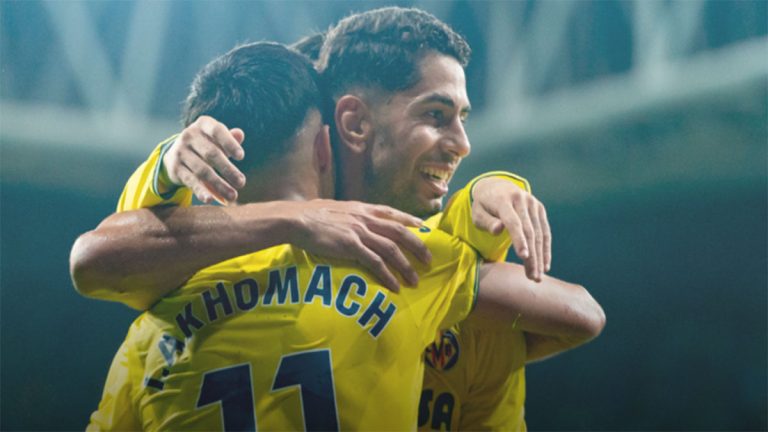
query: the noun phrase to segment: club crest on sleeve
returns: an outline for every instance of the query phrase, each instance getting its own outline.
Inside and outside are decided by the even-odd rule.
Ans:
[[[460,351],[458,340],[454,332],[447,330],[442,333],[437,341],[428,346],[425,352],[425,361],[428,366],[436,370],[450,370],[457,362],[459,357]]]

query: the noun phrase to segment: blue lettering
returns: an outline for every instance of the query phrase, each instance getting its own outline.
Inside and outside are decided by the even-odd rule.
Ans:
[[[425,388],[422,392],[419,405],[418,424],[419,428],[423,427],[429,420],[430,413],[430,409],[429,405],[432,400],[433,396],[433,391]]]
[[[290,294],[290,304],[297,304],[299,300],[297,272],[296,266],[285,269],[285,280],[281,279],[279,270],[273,270],[269,272],[268,288],[264,296],[263,305],[270,305],[275,294],[277,291],[277,304],[285,304],[289,292]]]
[[[451,422],[454,405],[455,403],[453,395],[450,393],[441,393],[436,399],[434,404],[431,427],[435,430],[451,430]]]
[[[336,300],[336,309],[342,314],[346,316],[353,316],[360,310],[360,304],[353,300],[349,300],[350,306],[345,305],[348,295],[353,284],[356,285],[356,292],[360,297],[364,296],[367,288],[367,285],[364,279],[356,275],[349,275],[344,279],[340,288],[338,296]]]
[[[234,290],[237,308],[243,311],[247,311],[252,309],[257,305],[259,297],[259,292],[258,283],[253,279],[248,278],[237,282],[234,286]],[[247,288],[249,300],[245,300],[245,291]]]
[[[327,307],[331,305],[332,294],[331,291],[331,283],[330,266],[321,265],[316,267],[315,266],[304,300],[304,304],[311,304],[314,300],[315,297],[321,297],[323,305]]]
[[[204,323],[193,314],[192,309],[192,304],[188,302],[185,306],[183,313],[179,313],[176,317],[176,321],[179,327],[187,338],[190,338],[192,335],[192,331],[190,327],[197,329],[203,328]]]
[[[212,322],[218,319],[217,306],[221,306],[226,317],[233,313],[233,309],[227,293],[224,287],[223,283],[217,283],[216,289],[218,293],[218,297],[214,298],[212,295],[212,290],[205,291],[202,295],[205,306],[207,311],[209,322]]]
[[[418,424],[419,428],[426,426],[430,419],[431,414],[432,420],[430,426],[430,430],[451,430],[451,422],[455,401],[454,396],[450,393],[440,393],[435,400],[432,414],[430,411],[430,407],[433,397],[433,390],[428,389],[424,389],[421,396],[419,409]]]
[[[382,293],[378,292],[372,303],[368,307],[358,320],[358,323],[365,327],[374,315],[378,317],[376,324],[368,331],[372,336],[377,337],[384,329],[388,324],[396,310],[396,306],[392,302],[387,306],[385,310],[380,309],[386,296]]]
[[[163,334],[162,339],[158,342],[158,346],[166,362],[169,367],[174,365],[175,360],[174,353],[176,352],[180,354],[182,353],[185,347],[184,343],[167,334]]]

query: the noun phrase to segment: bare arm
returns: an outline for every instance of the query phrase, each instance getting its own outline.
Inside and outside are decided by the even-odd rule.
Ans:
[[[404,226],[418,226],[421,220],[386,206],[324,200],[305,202],[277,202],[228,207],[169,208],[150,210],[136,208],[165,200],[165,196],[149,196],[167,193],[180,186],[189,187],[203,202],[236,200],[237,190],[245,184],[245,176],[228,160],[243,158],[241,129],[231,129],[209,117],[203,116],[183,131],[164,155],[161,162],[149,160],[139,168],[126,187],[133,199],[122,202],[118,208],[134,211],[112,215],[95,229],[81,236],[74,245],[70,257],[70,270],[75,287],[82,294],[90,297],[121,302],[137,309],[146,309],[161,297],[182,284],[193,274],[203,268],[224,260],[282,243],[289,243],[323,256],[354,261],[374,274],[384,286],[394,291],[399,289],[398,273],[408,285],[417,284],[418,277],[402,250],[409,251],[418,259],[428,262],[431,256],[423,243]]]
[[[399,290],[399,283],[387,265],[399,272],[407,284],[415,284],[419,280],[399,246],[426,262],[430,259],[429,252],[420,240],[402,225],[417,225],[419,220],[389,207],[353,202],[314,200],[307,202],[270,202],[231,207],[198,206],[191,208],[168,207],[130,211],[111,215],[94,230],[81,235],[73,246],[70,257],[70,270],[75,287],[82,294],[89,297],[120,302],[137,309],[146,309],[164,295],[181,285],[198,270],[221,261],[283,243],[290,243],[316,253],[330,257],[353,260],[375,273],[390,290]]]
[[[528,279],[522,266],[510,263],[489,263],[482,265],[480,272],[480,288],[475,313],[494,320],[514,320],[516,328],[526,332],[528,362],[543,359],[586,343],[599,335],[605,324],[605,314],[600,306],[584,287],[566,282],[544,275],[541,282],[537,283]]]

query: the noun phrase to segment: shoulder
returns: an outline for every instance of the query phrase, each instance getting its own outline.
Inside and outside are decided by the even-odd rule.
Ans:
[[[286,244],[272,247],[267,249],[226,260],[203,269],[198,272],[189,279],[181,291],[194,291],[194,287],[201,285],[208,286],[211,281],[215,281],[241,279],[243,275],[257,273],[266,269],[272,268],[294,263],[303,259],[301,251]]]
[[[476,258],[476,253],[472,248],[459,238],[444,231],[425,224],[425,225],[419,228],[411,228],[414,232],[425,244],[429,249],[432,254],[432,260],[433,264],[438,264],[455,261],[459,259],[468,257],[472,258]]]

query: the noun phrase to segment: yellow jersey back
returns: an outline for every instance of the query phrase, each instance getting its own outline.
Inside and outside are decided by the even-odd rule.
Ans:
[[[324,260],[287,244],[213,265],[194,275],[185,286],[165,298],[135,321],[111,369],[99,409],[91,416],[91,430],[137,427],[147,430],[241,430],[245,429],[312,430],[414,430],[424,368],[423,353],[440,329],[447,328],[466,317],[475,301],[478,262],[477,253],[459,240],[440,231],[423,228],[418,233],[434,255],[430,266],[415,264],[420,275],[419,288],[403,288],[398,295],[380,286],[369,274],[340,261]]]

